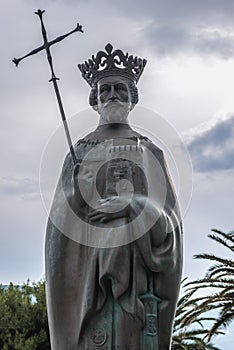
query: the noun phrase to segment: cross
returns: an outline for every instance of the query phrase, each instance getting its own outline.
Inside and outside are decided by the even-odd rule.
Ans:
[[[81,25],[77,24],[76,28],[68,33],[60,36],[53,40],[49,41],[48,42],[46,30],[43,21],[43,15],[46,10],[38,10],[35,14],[39,16],[41,24],[42,36],[43,36],[44,44],[25,55],[20,58],[15,58],[12,60],[15,64],[17,68],[19,62],[25,58],[30,56],[36,54],[44,49],[46,52],[48,61],[52,75],[50,80],[53,84],[58,103],[60,112],[65,130],[66,135],[71,154],[74,164],[78,163],[77,162],[75,152],[73,147],[69,130],[64,110],[60,93],[59,88],[57,82],[59,79],[55,74],[53,65],[52,56],[50,51],[50,47],[56,43],[61,41],[70,35],[76,32],[83,32]]]

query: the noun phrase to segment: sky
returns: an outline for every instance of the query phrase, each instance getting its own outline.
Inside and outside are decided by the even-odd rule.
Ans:
[[[28,278],[36,281],[44,276],[44,241],[47,216],[40,192],[40,170],[44,152],[52,136],[61,123],[52,87],[49,83],[50,75],[46,58],[42,52],[21,62],[17,69],[12,62],[13,57],[20,57],[42,44],[39,20],[34,13],[38,8],[46,10],[44,18],[50,40],[75,28],[77,22],[83,25],[84,33],[74,34],[52,48],[56,73],[61,79],[59,83],[68,120],[88,108],[89,87],[81,77],[77,65],[103,49],[109,41],[115,47],[148,60],[147,65],[138,85],[140,94],[139,105],[160,115],[182,138],[190,155],[193,168],[193,190],[189,207],[183,219],[184,231],[184,275],[191,279],[201,277],[205,272],[207,264],[193,259],[194,254],[202,252],[212,252],[222,255],[227,253],[207,237],[213,227],[227,232],[234,229],[233,215],[234,180],[234,100],[233,96],[234,76],[234,2],[230,0],[163,0],[128,1],[88,0],[1,0],[0,6],[1,46],[0,64],[1,70],[0,88],[1,110],[0,146],[1,152],[0,195],[1,235],[0,258],[0,283],[7,284],[11,281],[20,284]],[[74,130],[74,139],[78,137],[81,131],[91,127],[82,117],[81,127]],[[224,350],[230,350],[230,335],[219,341]],[[145,123],[142,115],[142,127],[149,131],[153,125]],[[95,126],[97,118],[91,111],[91,125]],[[60,165],[63,160],[59,152],[55,156]],[[187,182],[187,178],[180,178],[181,186]]]

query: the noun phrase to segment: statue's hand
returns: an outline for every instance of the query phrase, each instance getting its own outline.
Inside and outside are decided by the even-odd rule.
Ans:
[[[82,167],[79,163],[75,165],[73,172],[73,182],[76,200],[81,200],[82,197],[83,199],[83,204],[90,200],[92,196],[93,192],[93,189],[94,179],[92,171],[86,166],[82,164]]]
[[[98,203],[97,207],[90,211],[89,216],[90,221],[108,222],[108,221],[119,218],[124,217],[128,217],[129,215],[129,208],[130,202],[128,197],[122,196],[113,196],[108,198],[99,200]]]

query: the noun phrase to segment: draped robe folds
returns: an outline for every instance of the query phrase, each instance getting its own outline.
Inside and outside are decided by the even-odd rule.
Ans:
[[[159,164],[164,175],[166,187],[165,203],[158,215],[156,223],[144,235],[139,234],[144,228],[147,222],[141,222],[134,224],[134,231],[137,238],[133,241],[126,244],[110,248],[102,248],[89,246],[77,240],[75,235],[86,234],[81,231],[87,229],[87,225],[75,224],[70,217],[72,210],[68,210],[69,196],[73,195],[72,181],[73,171],[73,164],[70,154],[66,157],[60,179],[55,194],[47,227],[46,244],[46,264],[47,304],[52,350],[92,350],[96,349],[143,350],[142,339],[142,333],[146,329],[145,316],[146,312],[142,297],[149,292],[149,278],[151,282],[151,292],[161,300],[158,306],[158,324],[157,326],[158,350],[169,350],[173,322],[181,277],[182,259],[182,233],[180,216],[172,184],[165,163],[162,151],[146,138],[132,130],[129,126],[125,125],[121,136],[127,143],[134,140],[143,147],[142,155],[144,159],[144,149],[148,148]],[[77,143],[75,149],[78,159],[82,159],[96,143],[112,138],[105,131],[106,126],[99,126],[96,130]],[[151,174],[156,190],[160,186],[155,175]],[[114,220],[119,224],[123,223],[126,217]],[[112,223],[107,223],[104,227],[108,228]],[[129,226],[122,226],[126,230],[130,230]],[[111,227],[109,233],[109,239],[111,239]]]

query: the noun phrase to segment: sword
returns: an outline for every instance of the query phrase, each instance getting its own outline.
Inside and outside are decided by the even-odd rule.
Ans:
[[[18,63],[25,58],[38,53],[43,50],[45,50],[47,55],[47,59],[50,67],[52,77],[49,81],[53,83],[54,90],[56,95],[61,116],[67,139],[70,151],[73,160],[74,166],[77,162],[77,160],[72,142],[65,114],[62,102],[61,96],[57,82],[59,79],[55,74],[53,64],[52,56],[50,51],[50,47],[56,43],[61,41],[70,35],[76,32],[83,32],[81,25],[77,24],[76,28],[68,33],[60,36],[53,40],[49,41],[48,42],[46,30],[43,21],[43,15],[46,10],[39,10],[34,14],[38,15],[41,23],[41,27],[44,44],[25,55],[20,58],[15,58],[12,60],[16,67],[20,64]]]
[[[141,299],[145,309],[145,323],[144,328],[142,332],[142,338],[141,336],[142,345],[141,349],[144,350],[159,350],[158,345],[158,304],[160,303],[161,299],[154,295],[153,286],[153,277],[151,272],[150,271],[147,280],[148,278],[148,293],[145,294],[139,297]]]

